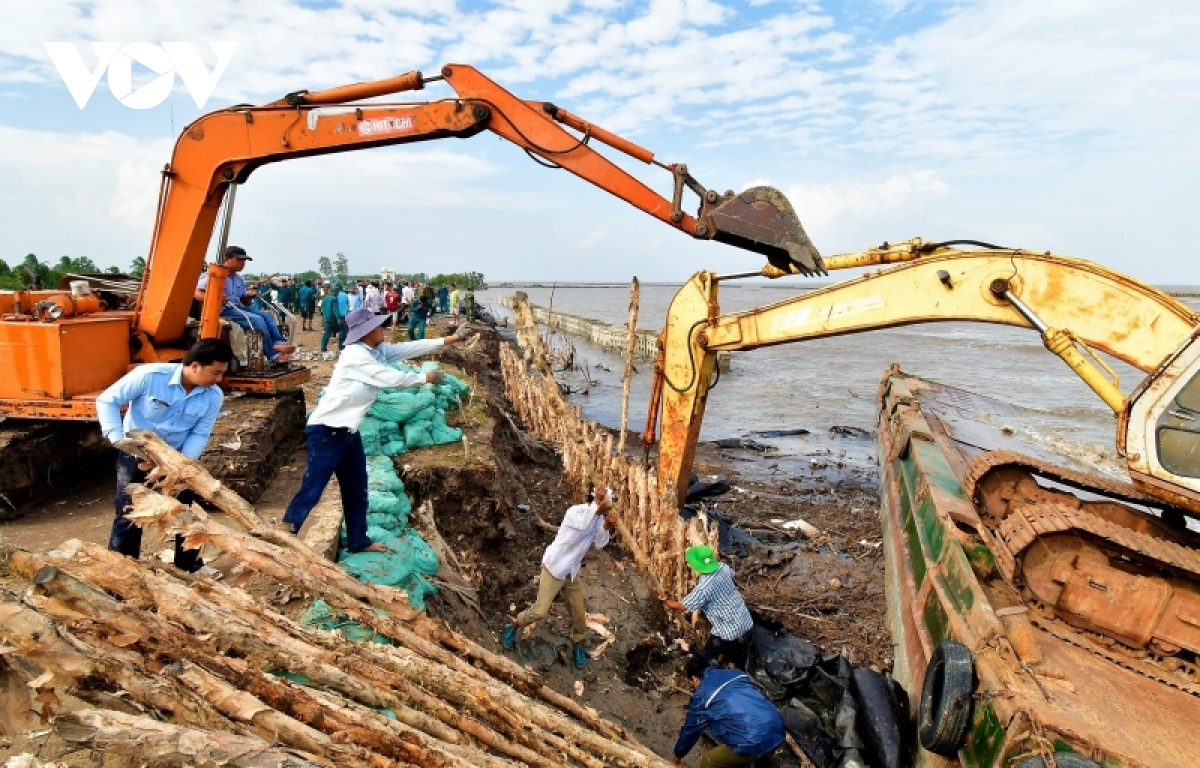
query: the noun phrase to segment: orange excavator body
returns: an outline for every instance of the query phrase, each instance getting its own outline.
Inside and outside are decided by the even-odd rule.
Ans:
[[[136,363],[181,360],[189,343],[187,317],[222,205],[232,185],[244,183],[258,166],[289,159],[445,138],[467,138],[488,129],[546,163],[563,168],[671,226],[700,239],[713,239],[763,254],[785,272],[823,273],[823,264],[785,198],[772,188],[753,188],[738,195],[703,188],[681,164],[662,165],[652,152],[548,103],[522,101],[470,66],[450,65],[429,79],[414,71],[379,81],[348,85],[317,92],[300,91],[263,106],[236,106],[206,114],[185,128],[176,142],[171,161],[163,170],[156,220],[140,291],[131,306],[108,308],[87,291],[0,291],[0,383],[0,417],[95,419],[94,398]],[[672,174],[675,194],[668,200],[593,149],[590,141],[602,142],[640,161],[661,167]],[[455,89],[456,98],[420,103],[381,103],[360,101],[421,88],[438,79]],[[220,301],[204,301],[197,335],[208,338],[217,332]],[[234,380],[234,388],[262,391],[298,381],[291,379]],[[681,211],[684,186],[701,197],[696,217]]]

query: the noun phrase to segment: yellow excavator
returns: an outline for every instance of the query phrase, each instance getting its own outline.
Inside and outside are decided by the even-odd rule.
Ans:
[[[745,312],[722,313],[718,296],[721,282],[753,276],[782,277],[792,271],[768,265],[760,271],[728,274],[699,271],[680,289],[670,305],[659,343],[645,441],[657,439],[658,490],[684,498],[717,354],[918,323],[968,320],[1031,328],[1116,414],[1116,447],[1129,476],[1116,478],[1021,442],[999,428],[963,415],[997,402],[893,369],[885,374],[878,394],[878,443],[888,619],[896,650],[894,675],[918,705],[916,766],[1122,768],[1186,768],[1197,763],[1200,716],[1200,348],[1200,315],[1157,289],[1088,261],[968,241],[934,243],[915,239],[822,259],[824,270],[879,267],[858,277]],[[1127,397],[1100,351],[1148,374]]]

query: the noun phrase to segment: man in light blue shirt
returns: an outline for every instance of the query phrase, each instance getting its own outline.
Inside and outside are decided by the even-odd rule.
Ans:
[[[141,529],[125,517],[130,501],[125,485],[144,481],[150,467],[125,450],[126,434],[134,430],[150,430],[188,458],[197,459],[205,449],[223,402],[223,394],[218,385],[233,357],[232,348],[222,340],[206,339],[194,344],[181,363],[153,363],[138,366],[104,391],[95,402],[103,435],[118,448],[116,511],[108,548],[136,559],[140,556]],[[182,536],[176,536],[174,565],[186,571],[195,572],[205,568],[197,550],[183,550]],[[196,498],[186,491],[178,496],[181,502],[188,503]],[[121,409],[127,405],[128,409],[122,418]]]
[[[240,273],[245,267],[247,261],[252,260],[241,246],[227,246],[223,264],[229,271],[224,288],[225,300],[220,313],[221,317],[231,320],[246,329],[260,331],[263,335],[263,347],[270,362],[285,362],[297,350],[295,346],[287,343],[279,329],[272,312],[243,305],[243,298],[248,293],[245,281]],[[195,297],[202,302],[208,283],[208,273],[204,272],[200,277]]]
[[[572,624],[570,636],[573,644],[573,660],[576,666],[582,668],[588,662],[588,655],[582,644],[587,635],[586,610],[582,585],[578,579],[584,556],[592,549],[601,549],[610,541],[610,532],[617,524],[618,514],[613,505],[613,497],[605,486],[596,486],[587,503],[572,506],[566,512],[554,540],[544,553],[537,597],[533,605],[519,615],[514,623],[508,625],[502,635],[502,644],[508,649],[514,648],[519,629],[544,619],[556,597],[561,591],[565,599]]]
[[[363,285],[360,283],[352,286],[348,292],[347,303],[348,301],[348,310],[351,312],[355,310],[363,308],[364,304]]]

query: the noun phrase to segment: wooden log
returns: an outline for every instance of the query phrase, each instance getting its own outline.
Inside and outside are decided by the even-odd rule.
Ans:
[[[234,725],[202,699],[171,681],[159,679],[144,672],[145,665],[141,655],[88,640],[55,626],[51,619],[37,610],[0,598],[0,638],[15,649],[13,653],[35,668],[42,669],[52,677],[39,685],[37,699],[42,705],[43,717],[48,716],[61,701],[55,690],[68,688],[81,678],[90,677],[101,679],[128,692],[134,701],[159,710],[182,722],[206,728],[236,730]]]
[[[169,489],[184,487],[188,488],[233,517],[249,531],[262,531],[268,527],[251,505],[230,489],[217,480],[199,463],[184,456],[166,443],[161,437],[147,430],[135,430],[126,435],[136,446],[144,456],[156,465],[150,476],[149,481]]]
[[[52,566],[37,566],[36,555],[21,553],[16,559],[24,564],[24,570],[37,569],[35,580],[39,589],[52,596],[76,615],[107,626],[116,633],[128,634],[131,626],[141,630],[140,645],[167,659],[188,659],[203,670],[230,682],[239,690],[260,698],[268,705],[331,736],[350,735],[355,743],[394,760],[382,761],[368,754],[372,764],[387,765],[399,760],[415,762],[425,766],[460,768],[468,764],[445,751],[446,745],[352,702],[345,702],[344,706],[330,707],[317,700],[306,689],[252,667],[245,660],[229,658],[155,614],[140,611],[128,604],[119,602]],[[288,740],[291,745],[321,754],[343,763],[347,756],[339,753],[336,747],[315,748],[313,743]],[[247,707],[254,718],[259,716],[252,704]],[[364,721],[376,723],[374,728],[363,726]],[[399,729],[399,736],[389,732]],[[221,704],[206,696],[220,708]],[[270,725],[272,731],[282,730]]]
[[[256,734],[269,741],[282,741],[291,747],[324,757],[335,765],[366,765],[375,768],[395,768],[401,765],[411,765],[407,761],[402,764],[394,760],[386,758],[358,744],[347,742],[337,742],[328,735],[275,709],[248,692],[240,690],[221,678],[192,663],[184,661],[167,666],[161,674],[172,675],[183,685],[199,695],[232,720],[247,723]]]
[[[359,583],[337,568],[327,568],[326,563],[310,564],[293,556],[293,552],[222,525],[197,509],[188,508],[143,487],[131,485],[129,489],[135,510],[133,515],[145,521],[171,515],[175,531],[185,533],[189,545],[210,545],[238,559],[249,567],[269,574],[273,578],[326,601],[334,609],[419,653],[427,658],[445,665],[468,677],[481,681],[490,681],[489,675],[441,646],[447,646],[471,659],[478,659],[491,672],[507,682],[564,710],[610,738],[624,741],[629,739],[621,727],[600,717],[598,713],[556,693],[543,684],[539,676],[504,657],[494,654],[437,621],[419,614],[411,624],[405,624],[389,616],[383,616],[354,598],[360,595],[387,611],[393,606],[389,592],[375,585]],[[273,531],[266,536],[286,535]],[[309,573],[314,568],[320,576]]]
[[[303,634],[303,639],[338,654],[343,666],[359,672],[365,677],[375,676],[379,685],[390,685],[394,690],[410,683],[421,696],[425,690],[437,698],[424,701],[424,711],[432,711],[446,702],[460,706],[535,750],[543,753],[564,752],[586,765],[594,763],[587,754],[576,749],[574,745],[578,744],[616,765],[661,765],[660,761],[634,747],[589,730],[563,714],[492,679],[478,680],[465,676],[455,669],[432,662],[405,648],[366,643],[350,643],[334,633],[316,632],[295,628]],[[253,610],[249,596],[218,582],[201,582],[196,585],[208,598],[237,612]],[[388,671],[405,678],[401,682],[390,676],[378,676],[372,667]],[[358,662],[346,657],[353,653],[370,666],[360,667]],[[550,751],[543,750],[542,742],[550,746]]]
[[[294,635],[277,628],[286,619],[278,616],[269,622],[262,617],[271,612],[263,606],[257,614],[235,610],[204,598],[186,586],[159,573],[142,571],[139,579],[135,562],[92,545],[84,545],[90,560],[55,563],[68,573],[119,595],[127,580],[140,580],[163,618],[182,624],[198,633],[209,635],[219,647],[236,648],[243,654],[261,661],[263,666],[271,665],[298,672],[368,706],[390,708],[400,720],[443,741],[458,742],[464,733],[493,749],[527,763],[548,768],[555,764],[528,747],[521,746],[402,678],[346,653],[336,653],[309,642],[301,636],[310,631],[296,626]],[[223,584],[210,584],[214,598]]]
[[[629,307],[630,317],[628,323],[628,333],[625,354],[625,366],[623,376],[622,405],[620,420],[620,436],[617,450],[618,454],[624,455],[626,436],[628,425],[629,402],[633,370],[633,361],[637,336],[636,328],[640,303],[640,283],[635,276],[631,283]]]
[[[85,744],[100,753],[114,753],[132,756],[155,765],[170,766],[204,765],[209,766],[243,766],[255,768],[304,768],[333,765],[315,756],[273,746],[260,738],[187,727],[157,721],[149,718],[105,710],[88,709],[59,714],[54,721],[55,730],[64,741]]]
[[[263,667],[271,665],[304,673],[308,677],[369,706],[391,709],[403,722],[443,741],[460,741],[463,735],[428,715],[415,710],[394,694],[365,682],[341,669],[329,654],[278,631],[268,632],[264,622],[255,621],[254,617],[233,615],[203,600],[185,586],[163,575],[140,568],[135,561],[94,545],[75,542],[74,556],[64,558],[62,549],[48,553],[47,559],[57,568],[79,581],[99,587],[126,600],[148,601],[163,619],[175,622],[211,639],[212,643],[223,648],[236,648],[243,654],[255,658]],[[49,590],[55,585],[55,577],[43,568],[39,572],[43,588]]]

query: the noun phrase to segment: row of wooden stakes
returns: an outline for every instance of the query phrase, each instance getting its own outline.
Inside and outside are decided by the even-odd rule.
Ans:
[[[613,449],[616,441],[612,433],[595,422],[583,419],[579,408],[571,406],[554,379],[525,294],[517,292],[513,304],[521,353],[508,346],[501,346],[501,366],[507,396],[524,425],[533,435],[550,444],[561,456],[565,472],[577,488],[601,481],[617,493],[621,515],[618,530],[620,540],[659,595],[679,599],[695,585],[696,575],[687,567],[683,552],[690,546],[701,545],[717,546],[717,529],[702,512],[687,522],[680,516],[673,487],[660,494],[655,477],[641,462]]]
[[[356,581],[288,533],[267,525],[249,504],[150,433],[135,434],[142,452],[157,465],[146,485],[131,487],[135,520],[186,536],[187,546],[225,553],[239,564],[230,583],[192,577],[174,569],[138,561],[74,539],[47,553],[27,552],[0,540],[0,584],[33,583],[19,593],[0,586],[0,662],[24,677],[28,707],[53,724],[62,738],[151,763],[283,766],[329,765],[406,766],[667,766],[665,762],[593,710],[548,688],[538,675],[411,608],[402,590]],[[323,600],[337,613],[369,627],[393,644],[348,641],[338,633],[302,627],[240,587],[258,573],[299,595]],[[170,494],[186,487],[236,520],[241,528],[218,522],[197,506],[183,506]],[[61,707],[67,696],[88,702],[90,708]]]

